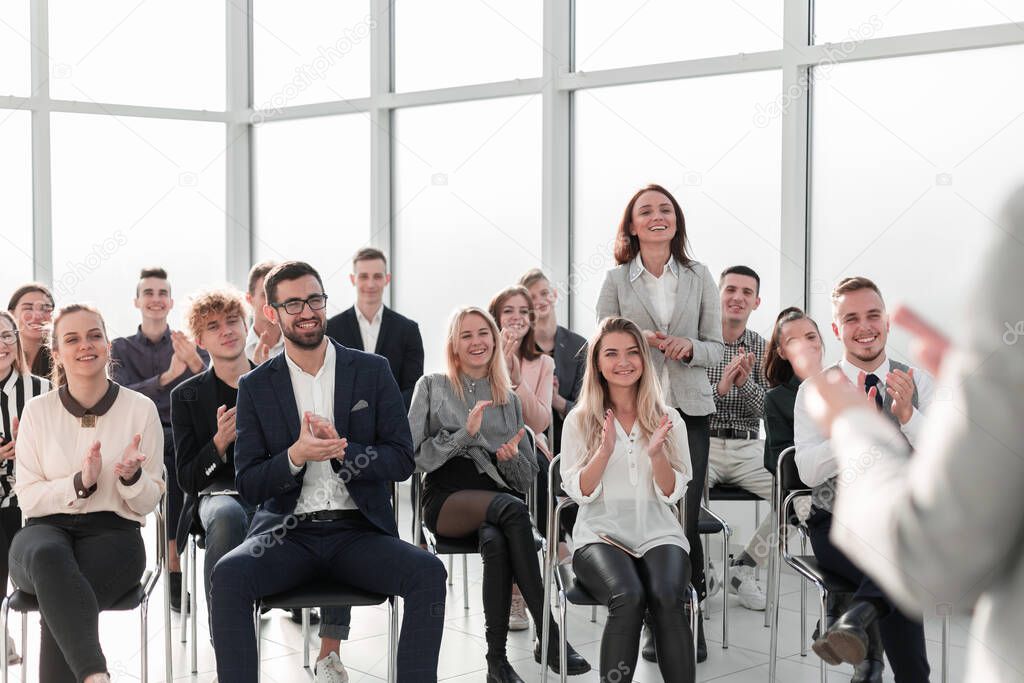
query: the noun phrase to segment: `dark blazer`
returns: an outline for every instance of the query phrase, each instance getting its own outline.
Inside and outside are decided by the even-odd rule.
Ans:
[[[785,383],[769,389],[765,394],[764,414],[766,435],[764,454],[764,467],[775,475],[778,458],[785,449],[794,445],[794,408],[797,391],[801,382],[795,375]]]
[[[339,343],[349,348],[376,354],[385,357],[388,361],[392,373],[401,390],[406,411],[410,408],[414,388],[424,369],[424,353],[422,339],[417,323],[384,306],[381,319],[381,325],[375,349],[364,349],[355,308],[354,306],[328,319],[326,334]]]
[[[558,394],[566,400],[566,416],[573,409],[581,391],[586,366],[587,342],[585,338],[560,325],[556,329],[553,357],[555,365],[555,375],[558,380]],[[553,447],[556,454],[560,452],[560,442],[563,420],[557,411],[553,409]]]
[[[185,538],[190,528],[197,530],[201,528],[198,515],[198,498],[200,493],[207,489],[225,490],[234,488],[234,461],[230,455],[225,463],[217,453],[212,439],[217,431],[217,398],[216,377],[212,366],[205,371],[185,381],[173,389],[170,396],[172,430],[175,450],[176,474],[179,483],[186,496],[182,514],[179,518],[177,532],[178,547],[183,549]]]
[[[348,440],[344,461],[331,460],[336,475],[341,476],[357,508],[383,532],[398,537],[391,500],[390,482],[406,480],[414,471],[412,439],[401,394],[385,360],[379,356],[349,349],[328,339],[336,351],[334,422],[337,432]],[[298,440],[300,421],[285,354],[281,353],[242,377],[239,386],[236,420],[237,436],[235,446],[236,489],[244,500],[258,507],[249,535],[269,532],[285,524],[285,516],[294,513],[306,468],[294,475],[290,471],[287,450]]]

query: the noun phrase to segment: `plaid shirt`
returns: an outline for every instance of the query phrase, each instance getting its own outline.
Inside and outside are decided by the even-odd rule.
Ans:
[[[725,350],[722,360],[717,366],[711,367],[707,370],[712,389],[717,412],[710,416],[710,426],[711,430],[727,428],[755,432],[759,432],[759,424],[764,412],[764,396],[767,386],[762,367],[766,340],[755,332],[747,328],[737,341],[724,343]],[[717,386],[728,363],[734,358],[741,347],[745,348],[746,352],[754,354],[754,363],[750,375],[742,387],[732,386],[726,396],[719,396]]]

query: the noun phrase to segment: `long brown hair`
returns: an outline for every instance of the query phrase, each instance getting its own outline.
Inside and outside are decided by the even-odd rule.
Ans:
[[[490,383],[492,399],[495,405],[503,405],[508,403],[511,389],[511,382],[501,347],[501,340],[497,325],[489,313],[478,307],[471,306],[458,309],[451,315],[446,345],[446,356],[447,364],[446,373],[453,390],[460,399],[465,400],[457,352],[457,348],[462,321],[469,315],[476,314],[483,318],[490,329],[494,342],[494,349],[488,365],[487,374]]]
[[[50,380],[52,387],[57,388],[66,383],[66,376],[63,368],[59,361],[58,354],[59,343],[58,331],[59,323],[64,316],[79,312],[86,312],[94,314],[98,319],[106,342],[109,344],[109,337],[102,314],[96,307],[86,304],[72,304],[62,307],[55,313],[52,324],[50,344],[53,355],[53,360]],[[108,354],[108,359],[106,371],[109,378],[111,362]]]
[[[0,319],[6,320],[11,325],[11,330],[15,335],[15,349],[13,367],[14,371],[20,375],[26,372],[27,364],[20,338],[20,335],[15,318],[7,310],[0,310]]]
[[[536,349],[534,328],[535,320],[535,312],[533,302],[528,290],[523,286],[517,285],[506,288],[494,296],[490,303],[488,308],[491,315],[500,328],[500,319],[501,309],[507,300],[517,295],[524,297],[528,307],[528,330],[520,341],[518,352],[519,356],[528,361],[534,360],[542,355]]]
[[[657,184],[649,184],[635,192],[626,206],[617,231],[614,249],[614,256],[618,264],[630,263],[640,253],[640,243],[638,237],[629,233],[632,226],[632,212],[639,197],[646,192],[651,191],[658,192],[666,196],[674,208],[676,223],[676,233],[670,244],[671,255],[682,265],[689,266],[692,260],[688,254],[689,245],[686,233],[685,219],[681,206],[672,194],[665,188]]]
[[[779,354],[782,343],[781,335],[783,326],[787,323],[802,319],[808,320],[812,323],[820,338],[820,331],[816,322],[801,309],[797,307],[788,307],[780,312],[775,322],[772,333],[765,350],[762,365],[764,374],[770,388],[787,383],[794,375],[794,371],[790,362]]]
[[[653,367],[649,348],[639,327],[633,321],[619,317],[607,317],[600,322],[597,331],[588,343],[586,365],[581,394],[571,415],[576,415],[583,437],[584,452],[579,455],[576,468],[581,470],[588,464],[600,445],[605,412],[610,406],[607,381],[600,371],[599,361],[603,339],[610,333],[621,332],[629,334],[635,339],[643,360],[643,370],[637,387],[636,406],[637,420],[642,436],[648,439],[659,426],[661,419],[672,409],[665,406],[659,381]],[[665,452],[671,464],[678,469],[686,469],[672,439],[666,439]]]

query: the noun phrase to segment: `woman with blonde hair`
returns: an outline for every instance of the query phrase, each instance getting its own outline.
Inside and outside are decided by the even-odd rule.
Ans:
[[[695,664],[690,627],[684,614],[690,574],[689,545],[673,507],[681,504],[692,474],[684,418],[665,404],[642,330],[634,323],[619,316],[603,319],[589,345],[582,392],[574,410],[568,415],[562,433],[561,471],[564,491],[580,505],[572,536],[576,546],[572,566],[580,583],[609,609],[600,649],[600,680],[632,681],[636,666],[645,608],[653,619],[658,664],[663,680],[683,683],[695,680]]]
[[[21,589],[36,596],[41,614],[40,681],[102,683],[110,680],[99,639],[98,615],[139,584],[145,565],[146,555],[140,527],[159,501],[165,486],[162,477],[163,433],[155,405],[148,398],[109,380],[110,342],[101,314],[91,306],[75,305],[62,308],[54,318],[51,346],[55,362],[54,375],[58,389],[31,400],[24,411],[16,452],[17,479],[14,488],[27,521],[10,546],[11,580]]]
[[[507,660],[506,645],[513,580],[519,584],[535,624],[542,622],[543,591],[531,520],[521,495],[529,489],[538,470],[533,451],[525,437],[522,405],[512,387],[501,349],[497,325],[486,311],[471,306],[456,311],[450,322],[446,347],[447,372],[424,375],[415,386],[409,417],[417,469],[426,473],[423,495],[423,516],[427,527],[439,535],[452,538],[478,537],[483,564],[483,601],[486,627],[488,683],[518,683],[522,681]],[[589,664],[573,651],[567,669],[572,675],[589,671]],[[558,667],[558,647],[550,647],[545,660],[554,667]],[[534,654],[538,663],[541,655],[538,642]]]

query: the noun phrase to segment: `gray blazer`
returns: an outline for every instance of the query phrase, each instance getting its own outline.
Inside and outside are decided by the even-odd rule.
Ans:
[[[929,616],[973,608],[973,619],[969,630],[966,681],[1020,681],[1024,675],[1024,648],[1020,647],[1024,623],[1024,405],[1024,317],[1020,296],[1024,287],[1024,188],[1017,191],[1001,219],[997,243],[976,271],[980,280],[969,284],[968,322],[944,361],[938,382],[949,394],[931,405],[922,442],[918,444],[911,465],[904,440],[897,437],[890,424],[867,411],[849,411],[832,426],[839,459],[857,476],[841,477],[831,536],[836,545],[873,578],[904,611]]]
[[[655,310],[642,281],[637,275],[639,271],[638,260],[620,265],[608,271],[599,296],[597,307],[598,320],[611,316],[620,316],[634,321],[642,330],[661,331],[669,335],[689,338],[693,344],[693,358],[689,361],[670,362],[669,371],[670,387],[664,387],[666,402],[692,416],[708,415],[716,411],[711,386],[705,370],[720,363],[724,353],[721,317],[721,306],[717,284],[706,265],[693,261],[687,266],[677,265],[678,278],[677,293],[673,316],[667,329],[662,329],[656,321]],[[650,348],[656,372],[659,377],[665,362],[664,354],[656,348]]]

